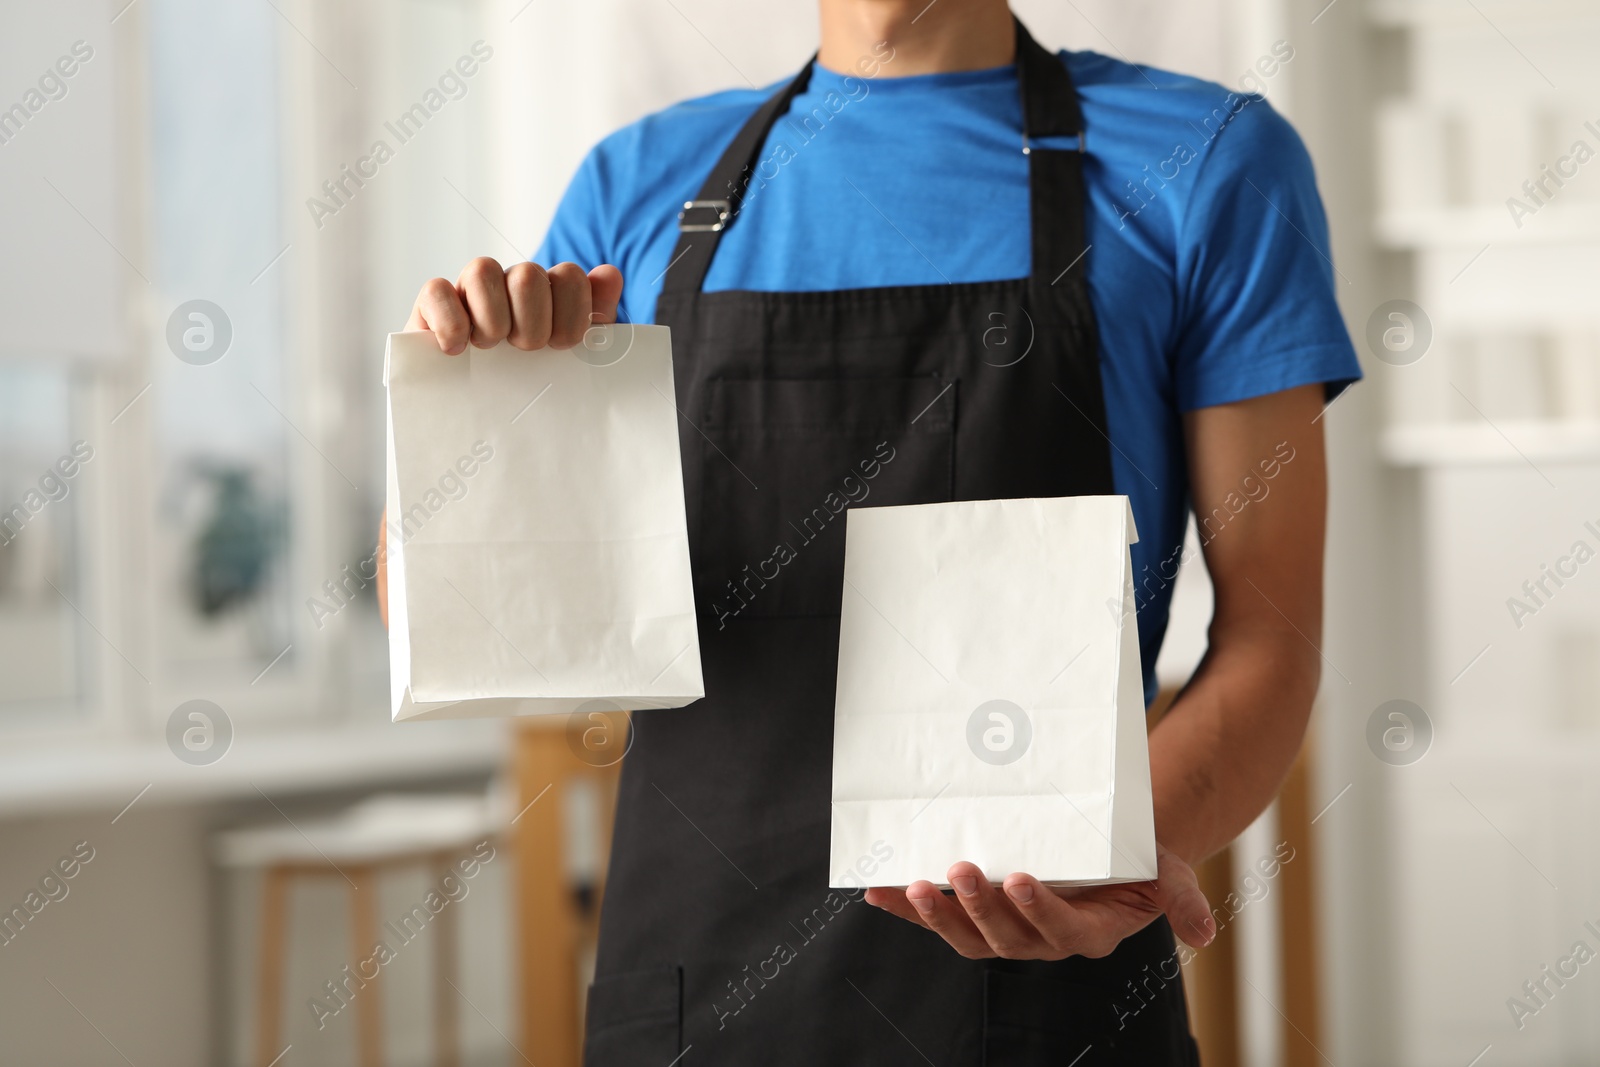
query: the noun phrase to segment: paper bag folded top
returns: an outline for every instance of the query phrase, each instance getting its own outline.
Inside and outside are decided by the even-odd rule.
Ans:
[[[593,328],[579,349],[523,352],[507,344],[446,357],[428,333],[390,334],[385,370],[389,399],[387,484],[389,633],[393,719],[400,720],[681,706],[704,696],[691,581],[669,332],[665,327],[623,325]]]
[[[849,510],[835,720],[830,885],[905,885],[922,878],[943,886],[951,863],[971,860],[995,883],[1016,871],[1059,885],[1145,880],[1155,877],[1156,859],[1142,683],[1129,548],[1137,536],[1125,496],[959,502]]]

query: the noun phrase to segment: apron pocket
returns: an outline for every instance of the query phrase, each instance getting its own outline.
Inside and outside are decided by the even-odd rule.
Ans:
[[[681,968],[675,965],[600,977],[589,988],[584,1059],[587,1067],[657,1063],[665,1065],[679,1056],[682,1037]]]
[[[1185,1015],[1159,1003],[1153,1003],[1123,1029],[1117,1026],[1116,991],[1105,984],[1089,984],[1030,974],[991,970],[985,976],[984,1066],[989,1067],[1033,1067],[1044,1064],[1079,1067],[1193,1067],[1199,1063]],[[1173,987],[1181,999],[1181,987]]]
[[[845,510],[855,505],[878,506],[941,502],[953,499],[956,382],[933,377],[867,379],[713,379],[707,383],[699,536],[695,564],[698,604],[720,627],[738,618],[837,616],[842,598]]]

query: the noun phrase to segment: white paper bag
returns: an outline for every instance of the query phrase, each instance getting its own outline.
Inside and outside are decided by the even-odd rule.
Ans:
[[[835,722],[830,885],[904,885],[923,878],[943,887],[951,863],[971,860],[996,884],[1015,871],[1058,885],[1147,880],[1156,872],[1152,801],[1129,544],[1138,539],[1125,496],[982,501],[849,509]]]
[[[428,333],[390,334],[385,373],[388,394],[388,586],[392,708],[394,720],[571,712],[581,707],[677,707],[704,696],[689,561],[669,332],[664,326],[593,327],[579,349],[523,352],[507,344],[450,358]]]

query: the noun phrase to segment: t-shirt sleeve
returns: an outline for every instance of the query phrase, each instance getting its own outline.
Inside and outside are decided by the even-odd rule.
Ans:
[[[604,263],[613,262],[609,238],[610,228],[603,213],[607,200],[604,189],[603,165],[600,156],[600,148],[595,148],[586,156],[563,194],[544,239],[532,257],[533,261],[545,267],[562,262],[573,262],[587,270]]]
[[[1252,96],[1217,134],[1202,160],[1178,234],[1180,331],[1175,349],[1177,397],[1181,411],[1228,403],[1315,383],[1325,383],[1329,400],[1362,374],[1337,304],[1335,285],[1342,284],[1331,260],[1327,223],[1309,156],[1296,131],[1261,98]],[[1247,98],[1230,96],[1231,105]]]

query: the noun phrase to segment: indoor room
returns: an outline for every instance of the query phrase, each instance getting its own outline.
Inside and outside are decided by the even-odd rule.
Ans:
[[[1583,0],[505,0],[64,0],[7,6],[0,51],[0,1063],[47,1067],[550,1067],[772,1063],[1467,1067],[1553,1067],[1600,1062],[1600,855],[1589,841],[1600,801],[1600,375],[1600,4]]]

